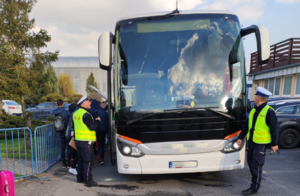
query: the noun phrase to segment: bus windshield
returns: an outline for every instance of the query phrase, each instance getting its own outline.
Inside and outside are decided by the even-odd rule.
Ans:
[[[121,21],[116,44],[119,49],[122,48],[124,55],[118,54],[117,66],[119,71],[120,82],[116,92],[119,109],[126,109],[126,111],[145,112],[149,112],[171,110],[181,108],[191,108],[206,107],[221,111],[228,112],[230,108],[245,107],[246,101],[244,53],[240,33],[240,25],[238,19],[235,15],[225,14],[191,14],[187,15],[176,15],[162,19],[144,20],[131,20]]]

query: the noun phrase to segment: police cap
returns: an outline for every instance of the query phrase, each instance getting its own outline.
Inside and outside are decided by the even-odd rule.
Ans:
[[[258,88],[257,86],[257,91],[255,95],[259,95],[259,96],[268,98],[268,97],[272,95],[272,93],[268,90],[264,88],[259,86]]]

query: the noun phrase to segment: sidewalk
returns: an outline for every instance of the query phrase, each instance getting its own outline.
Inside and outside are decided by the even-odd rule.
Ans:
[[[43,185],[38,178],[34,178],[22,181],[15,182],[15,190],[17,196],[105,196],[128,195],[144,195],[142,185],[137,183],[136,180],[132,180],[133,176],[123,175],[118,174],[117,167],[111,165],[109,157],[107,157],[107,161],[104,166],[98,166],[98,159],[96,155],[95,156],[93,170],[93,179],[99,183],[99,187],[87,187],[82,183],[76,183],[76,176],[68,172],[68,169],[62,168],[61,162],[57,163],[48,170],[41,174],[37,176],[42,177],[49,177],[52,181],[45,180]]]
[[[9,158],[1,157],[2,164],[2,168],[5,170],[8,170],[14,172],[14,167],[15,169],[15,173],[18,175],[30,175],[34,173],[36,173],[36,168],[32,168],[33,163],[32,165],[31,159],[21,159],[17,158],[13,159],[14,158]],[[34,163],[35,165],[35,160]],[[43,164],[42,162],[41,164]]]

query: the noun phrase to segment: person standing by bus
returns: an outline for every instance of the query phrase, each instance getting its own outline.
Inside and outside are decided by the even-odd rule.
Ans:
[[[78,153],[76,149],[72,149],[72,157],[71,166],[68,171],[73,174],[76,175],[77,175],[77,171],[76,166],[78,163]],[[77,101],[78,103],[79,99],[75,97],[74,99],[73,97],[73,102],[70,106],[69,104],[69,111],[71,115],[70,119],[72,122],[72,131],[74,134],[74,126],[73,119],[73,115],[78,108],[77,105]],[[71,136],[74,137],[74,136],[75,135]]]
[[[68,145],[70,141],[70,139],[66,139],[65,134],[65,132],[60,132],[60,154],[63,167],[64,168],[69,168],[71,164],[71,146]],[[53,114],[56,118],[56,116],[62,116],[64,119],[65,121],[64,128],[65,126],[64,130],[66,129],[69,122],[70,115],[69,111],[65,110],[64,107],[64,103],[62,99],[58,99],[57,102],[57,108],[53,110]],[[67,160],[66,157],[66,149],[67,151]]]
[[[277,118],[274,111],[271,107],[267,105],[268,97],[273,94],[266,89],[262,87],[257,87],[257,91],[255,95],[255,102],[256,106],[252,109],[249,115],[249,119],[247,120],[247,124],[243,127],[242,131],[238,138],[237,144],[240,146],[242,145],[242,141],[247,134],[248,147],[247,160],[252,177],[252,182],[251,187],[241,192],[245,195],[257,194],[258,189],[260,188],[262,172],[262,168],[264,164],[265,160],[266,150],[266,145],[271,143],[271,150],[275,153],[278,149],[278,140],[279,134],[277,128]]]
[[[96,186],[98,183],[94,181],[92,176],[93,156],[93,145],[96,140],[96,133],[95,131],[100,125],[101,120],[100,117],[95,118],[95,122],[92,115],[87,111],[91,109],[91,103],[92,99],[87,98],[87,96],[83,96],[78,102],[79,109],[73,114],[73,118],[75,134],[75,142],[78,152],[78,157],[77,182],[84,182],[86,186]]]
[[[109,127],[108,120],[108,115],[104,108],[106,107],[102,104],[102,102],[99,103],[96,99],[93,99],[92,102],[90,111],[94,118],[96,118],[98,115],[101,119],[101,126],[100,126],[95,130],[96,132],[96,136],[97,140],[96,144],[97,148],[97,152],[99,160],[99,166],[102,166],[104,163],[105,142],[107,132],[108,132]]]

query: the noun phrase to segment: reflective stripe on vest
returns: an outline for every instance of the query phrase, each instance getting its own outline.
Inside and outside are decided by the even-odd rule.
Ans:
[[[267,105],[261,110],[261,111],[258,115],[254,128],[253,135],[253,142],[257,143],[258,144],[267,144],[271,143],[271,138],[270,129],[268,125],[266,123],[266,116],[269,109],[270,108],[274,110],[273,108]],[[250,135],[250,131],[252,127],[253,121],[253,117],[256,110],[257,109],[253,108],[250,113],[249,116],[249,123],[248,125],[249,129],[247,135],[247,140],[249,140]]]
[[[75,132],[75,140],[84,141],[96,141],[96,133],[93,129],[92,132],[86,125],[83,121],[83,116],[86,112],[87,113],[92,116],[90,113],[85,110],[81,108],[79,108],[73,115],[74,128]],[[93,120],[93,117],[92,118]]]

